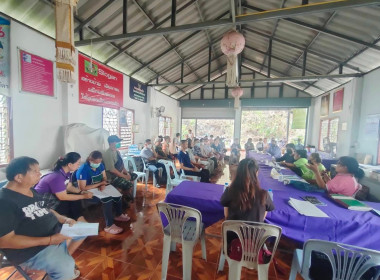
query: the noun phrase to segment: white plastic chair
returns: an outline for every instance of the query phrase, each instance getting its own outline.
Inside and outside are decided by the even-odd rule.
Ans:
[[[146,172],[141,172],[137,171],[136,163],[135,162],[134,158],[130,156],[127,156],[123,158],[123,162],[125,169],[129,171],[129,164],[133,165],[132,166],[133,172],[134,173],[138,176],[137,177],[134,181],[133,197],[135,198],[136,197],[137,185],[137,180],[140,179],[145,182],[145,189],[147,192],[147,179]]]
[[[311,255],[312,251],[320,252],[326,255],[330,262],[332,269],[333,280],[354,280],[361,279],[362,275],[370,268],[380,265],[380,252],[359,247],[321,240],[308,240],[304,245],[304,250],[296,249],[294,253],[289,280],[295,280],[298,272],[299,272],[304,279],[309,279],[309,271],[311,264]],[[380,270],[378,269],[375,277],[370,279],[378,279],[380,275]]]
[[[206,261],[206,247],[204,226],[202,222],[202,214],[196,209],[179,205],[161,202],[157,204],[158,212],[162,222],[164,236],[163,243],[162,270],[161,279],[166,279],[168,266],[169,256],[171,248],[175,251],[176,243],[182,243],[183,280],[191,280],[193,248],[199,240],[201,241],[202,257]]]
[[[143,172],[145,172],[146,176],[146,181],[148,181],[149,175],[150,170],[149,169],[147,163],[146,164],[145,159],[141,157],[143,164]],[[153,185],[156,186],[157,182],[154,174],[153,172]],[[159,175],[161,178],[163,170],[160,166],[160,168],[158,168],[159,171]]]
[[[198,176],[186,175],[183,169],[181,169],[181,172],[180,179],[186,179],[197,182],[200,182],[201,179],[202,178]]]
[[[229,265],[229,279],[237,280],[241,278],[241,270],[243,266],[249,269],[256,269],[258,272],[258,280],[268,279],[268,271],[270,263],[271,262],[276,251],[279,240],[282,232],[281,228],[277,226],[260,223],[245,221],[228,220],[222,223],[223,251],[220,257],[218,271],[223,270],[224,263],[226,258]],[[238,237],[242,246],[242,259],[238,261],[232,259],[228,256],[227,251],[228,246],[227,241],[227,232],[234,232]],[[260,250],[264,245],[266,240],[271,237],[275,237],[275,240],[271,257],[268,263],[264,264],[258,264],[258,258]]]
[[[173,162],[168,160],[159,160],[159,162],[165,165],[165,169],[167,174],[166,195],[172,190],[174,186],[178,186],[181,182],[186,181],[187,181],[190,179],[182,178],[178,175],[177,170]],[[172,168],[174,177],[173,180],[171,177],[170,168]]]

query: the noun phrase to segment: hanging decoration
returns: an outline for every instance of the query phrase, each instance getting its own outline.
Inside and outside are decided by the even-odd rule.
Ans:
[[[243,89],[239,87],[235,87],[232,91],[231,93],[235,100],[234,101],[234,108],[237,109],[240,107],[240,102],[239,98],[243,95]]]
[[[73,10],[76,6],[79,0],[56,0],[55,12],[56,20],[56,64],[58,80],[62,82],[71,83],[75,82],[74,73],[74,68],[76,64],[76,60],[74,42],[74,29]]]
[[[234,87],[238,86],[238,72],[237,55],[243,51],[245,44],[245,39],[243,35],[235,30],[231,30],[222,37],[221,44],[221,49],[223,53],[227,56],[227,70],[226,85],[229,87]]]

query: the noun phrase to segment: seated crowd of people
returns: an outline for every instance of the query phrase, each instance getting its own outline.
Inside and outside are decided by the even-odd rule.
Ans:
[[[32,269],[46,271],[51,279],[74,279],[80,275],[71,256],[83,241],[84,237],[70,239],[59,233],[62,225],[86,221],[82,214],[82,200],[101,204],[105,222],[104,231],[111,234],[119,234],[124,230],[113,222],[127,222],[131,219],[123,210],[132,199],[131,190],[137,175],[126,170],[119,150],[121,138],[113,135],[108,138],[109,147],[103,154],[99,151],[92,151],[81,165],[81,155],[75,152],[70,152],[57,160],[51,172],[41,177],[38,160],[28,157],[21,157],[13,159],[6,168],[7,185],[0,190],[0,247],[11,263]],[[146,140],[140,154],[148,169],[154,173],[157,188],[166,183],[169,175],[160,160],[178,160],[180,168],[187,175],[200,177],[200,182],[210,182],[210,175],[225,165],[224,160],[227,151],[223,139],[213,136],[196,138],[190,129],[184,140],[178,133],[172,142],[169,136],[159,137],[152,143],[151,139]],[[352,196],[360,189],[360,184],[356,181],[365,175],[353,157],[340,157],[336,169],[337,174],[332,180],[328,175],[318,153],[312,153],[307,160],[307,151],[291,143],[286,144],[284,155],[274,138],[269,145],[260,139],[256,146],[257,151],[265,151],[271,154],[279,164],[292,169],[304,179],[331,193],[337,193]],[[229,166],[237,168],[229,186],[221,197],[221,203],[225,208],[226,219],[263,222],[268,211],[272,211],[275,207],[267,191],[261,189],[258,178],[259,166],[255,160],[248,158],[240,160],[240,140],[235,138],[230,148]],[[110,183],[124,195],[117,197],[109,197],[101,199],[93,195],[89,190],[96,188],[102,190]],[[251,137],[245,145],[245,151],[256,150]]]

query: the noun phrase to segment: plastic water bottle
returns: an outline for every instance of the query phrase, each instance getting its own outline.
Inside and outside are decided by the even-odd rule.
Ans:
[[[273,193],[272,189],[268,189],[268,193],[273,203]]]
[[[225,191],[227,187],[228,189],[229,183],[226,182],[224,185],[224,191]]]

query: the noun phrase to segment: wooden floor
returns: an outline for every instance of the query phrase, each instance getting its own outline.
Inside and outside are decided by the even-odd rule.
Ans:
[[[100,230],[99,236],[87,238],[79,249],[74,254],[75,261],[81,272],[81,279],[106,280],[129,280],[136,279],[140,280],[151,279],[157,280],[161,279],[161,263],[163,239],[162,229],[155,204],[165,198],[165,188],[156,189],[149,183],[149,189],[144,199],[143,185],[139,184],[135,202],[126,212],[132,217],[131,222],[125,223],[116,222],[126,231],[119,235],[113,235],[103,232],[104,220],[99,207],[93,207],[86,211],[85,216],[90,222],[100,222]],[[221,245],[221,221],[206,229],[207,262],[201,258],[201,249],[199,243],[194,249],[192,269],[192,279],[207,280],[215,279],[220,280],[228,278],[228,265],[226,264],[223,272],[217,272],[217,268]],[[294,246],[291,241],[282,238],[275,257],[278,263],[276,273],[272,263],[269,270],[269,279],[288,279]],[[168,273],[168,280],[182,279],[182,263],[181,248],[177,244],[177,251],[170,254]],[[229,181],[228,166],[214,177],[213,181],[222,184]],[[241,279],[257,279],[257,272],[243,269]],[[14,269],[10,267],[0,269],[0,279],[5,279]],[[41,272],[31,272],[31,279],[41,279]],[[23,279],[17,272],[11,279]]]

